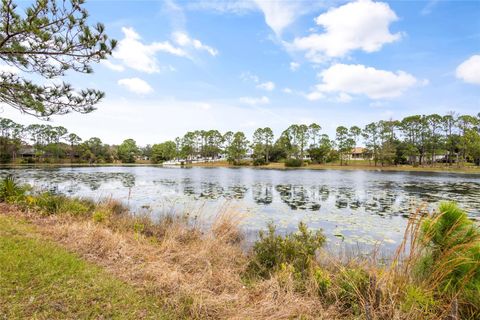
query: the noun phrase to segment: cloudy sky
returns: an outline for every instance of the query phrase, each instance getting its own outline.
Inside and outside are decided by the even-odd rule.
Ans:
[[[67,80],[79,88],[92,87],[104,90],[107,96],[98,106],[98,110],[88,115],[74,114],[52,118],[52,125],[62,125],[85,138],[96,136],[109,143],[119,143],[126,138],[134,138],[141,144],[161,142],[195,129],[241,130],[250,135],[258,127],[270,126],[278,134],[291,123],[318,123],[331,135],[337,125],[362,125],[381,119],[398,119],[411,114],[445,113],[449,111],[473,114],[480,113],[480,1],[394,1],[376,2],[365,0],[351,2],[341,1],[234,0],[182,1],[90,1],[86,3],[93,22],[100,21],[104,23],[110,36],[118,40],[119,44],[111,59],[95,66],[93,75],[69,75]],[[3,106],[1,115],[25,124],[39,121]]]

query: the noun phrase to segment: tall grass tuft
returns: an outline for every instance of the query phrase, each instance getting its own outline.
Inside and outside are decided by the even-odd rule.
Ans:
[[[6,177],[0,181],[0,202],[14,203],[20,201],[24,199],[29,188],[28,186],[18,184],[16,180],[11,175]]]
[[[440,295],[460,303],[459,312],[465,317],[480,317],[480,232],[478,227],[470,220],[465,212],[452,202],[445,202],[440,204],[438,213],[426,218],[422,225],[419,246],[422,253],[417,264],[417,270],[421,278],[427,283],[431,290],[436,291]]]
[[[409,275],[413,283],[408,285],[405,300],[411,305],[412,299],[417,297],[417,307],[423,304],[422,308],[432,309],[435,305],[432,300],[438,301],[437,306],[444,315],[450,315],[455,318],[470,319],[480,319],[480,228],[471,221],[465,212],[452,202],[444,202],[439,205],[439,210],[429,214],[418,214],[413,217],[407,229],[410,233],[409,237],[405,236],[404,243],[409,240],[409,256],[404,260],[405,273]]]

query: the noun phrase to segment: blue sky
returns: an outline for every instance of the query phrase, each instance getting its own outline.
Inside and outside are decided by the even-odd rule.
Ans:
[[[455,112],[474,114],[480,113],[480,1],[382,1],[258,1],[254,0],[230,1],[170,1],[86,1],[92,22],[101,21],[106,25],[109,35],[119,41],[119,47],[108,62],[95,66],[93,75],[69,75],[67,80],[79,88],[95,87],[105,91],[108,97],[98,105],[98,110],[88,115],[75,114],[52,118],[53,125],[62,125],[86,138],[98,136],[107,143],[119,143],[126,138],[134,138],[141,144],[161,142],[195,129],[242,130],[249,135],[258,127],[271,126],[277,135],[291,123],[318,123],[332,136],[337,125],[363,125],[381,119],[401,119],[404,115]],[[2,115],[23,123],[39,122],[5,107]]]

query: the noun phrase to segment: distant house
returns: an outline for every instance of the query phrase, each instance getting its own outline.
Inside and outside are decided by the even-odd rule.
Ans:
[[[367,149],[362,147],[354,147],[351,152],[347,157],[348,160],[365,160],[367,155],[366,154]]]
[[[36,154],[35,149],[32,147],[28,147],[20,149],[18,153],[16,154],[22,158],[34,158]]]

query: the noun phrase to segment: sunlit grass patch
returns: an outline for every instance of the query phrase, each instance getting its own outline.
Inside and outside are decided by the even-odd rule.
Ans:
[[[88,263],[58,246],[47,241],[40,239],[31,226],[0,215],[0,318],[11,319],[23,319],[32,318],[49,319],[68,318],[75,319],[98,318],[109,319],[113,318],[132,319],[155,319],[164,318],[160,300],[154,296],[149,296],[138,292],[133,288],[107,274],[99,268]]]

